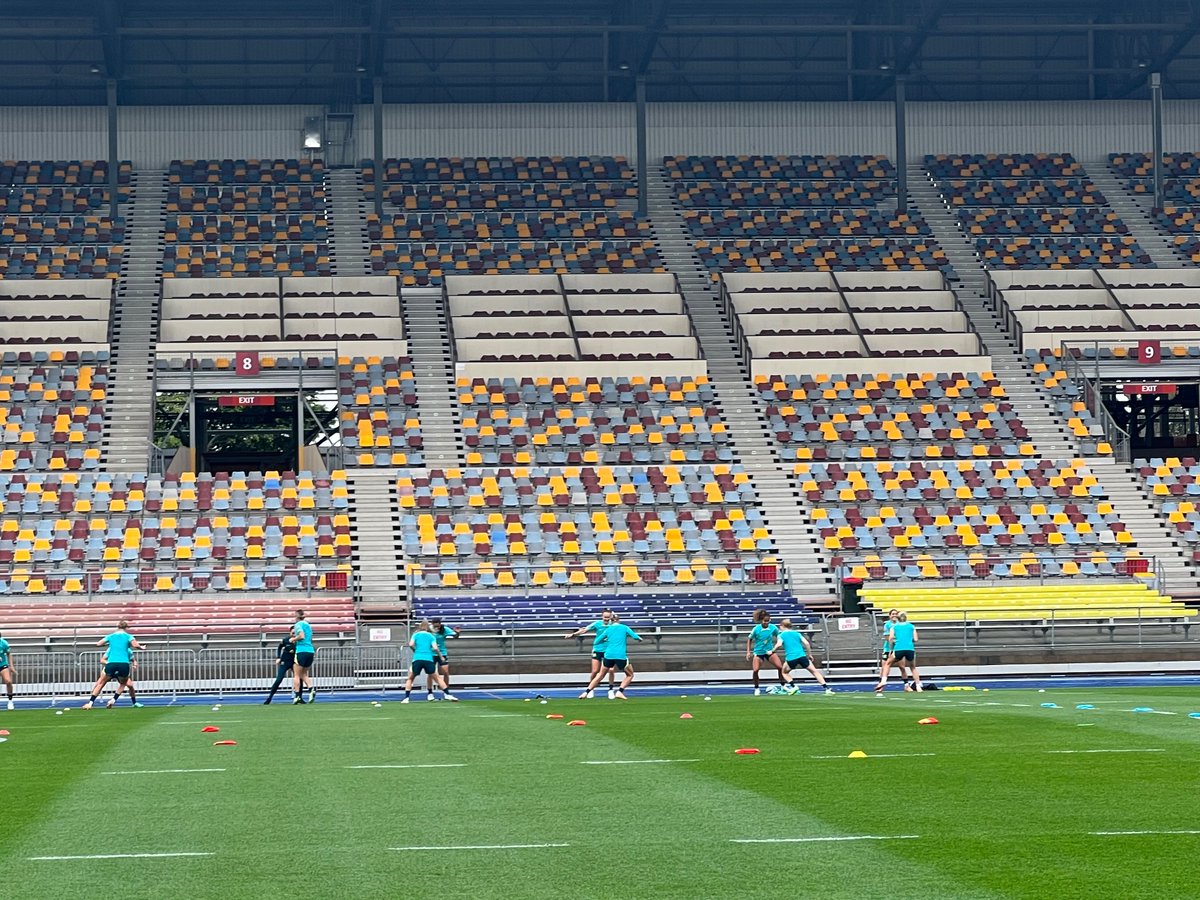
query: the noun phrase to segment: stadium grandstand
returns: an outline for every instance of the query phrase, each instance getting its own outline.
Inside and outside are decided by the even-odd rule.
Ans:
[[[403,655],[410,622],[433,613],[467,627],[463,671],[572,673],[585,647],[545,641],[605,605],[657,638],[644,666],[664,670],[683,657],[721,671],[730,636],[758,606],[795,617],[843,672],[873,669],[879,609],[899,590],[951,663],[978,661],[967,641],[1050,653],[1044,622],[1102,630],[1136,659],[1185,655],[1200,589],[1200,315],[1200,62],[1193,5],[1051,4],[885,4],[608,2],[456,5],[441,11],[406,2],[216,4],[137,3],[52,3],[6,16],[0,203],[0,626],[23,652],[78,652],[100,624],[122,614],[181,648],[259,651],[300,601],[311,611],[318,644],[371,663],[348,665],[343,685],[378,683]]]

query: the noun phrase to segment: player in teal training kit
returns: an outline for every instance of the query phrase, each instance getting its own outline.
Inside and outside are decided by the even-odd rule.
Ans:
[[[923,688],[915,661],[915,644],[918,639],[916,628],[907,618],[907,614],[902,612],[891,629],[892,652],[890,657],[895,664],[902,667],[906,664],[911,671],[916,692],[922,692]],[[881,679],[875,689],[878,694],[884,690],[888,673],[887,664],[881,673]]]
[[[446,689],[450,687],[450,670],[446,642],[447,638],[457,638],[460,633],[453,628],[444,624],[440,618],[434,618],[430,620],[431,632],[434,636],[437,647],[435,662],[436,668],[441,675]],[[434,679],[430,676],[427,681],[428,700],[434,700]]]
[[[409,646],[412,651],[412,659],[409,672],[404,689],[405,694],[402,703],[409,703],[414,680],[421,675],[429,675],[434,679],[443,692],[445,699],[455,702],[459,699],[452,695],[435,662],[438,644],[435,636],[432,632],[428,621],[423,620],[410,638]]]
[[[807,639],[799,632],[793,629],[793,624],[789,618],[781,621],[778,639],[774,649],[777,651],[782,648],[784,652],[784,659],[789,670],[788,675],[790,680],[791,673],[798,669],[809,671],[820,685],[825,688],[825,694],[832,694],[833,690],[827,684],[823,676],[810,659],[809,652],[811,648]],[[797,689],[794,683],[789,682],[790,693],[795,693]]]
[[[618,668],[625,673],[621,684],[616,690],[614,698],[623,700],[627,699],[624,692],[634,677],[633,669],[629,664],[627,645],[629,639],[641,641],[641,637],[629,627],[619,622],[613,622],[605,631],[606,642],[602,669],[593,676],[581,698],[591,698],[594,690],[606,674],[612,676]]]
[[[592,658],[589,681],[604,668],[606,644],[606,633],[613,620],[614,615],[611,610],[606,608],[602,610],[600,619],[565,636],[565,639],[579,638],[589,633],[593,633]],[[609,675],[610,681],[609,694],[610,700],[615,695],[615,671],[610,671]],[[585,688],[584,692],[580,695],[580,699],[591,699],[589,688]]]
[[[301,704],[305,702],[303,695],[304,687],[308,688],[308,703],[315,702],[315,684],[310,673],[315,657],[315,648],[312,638],[312,627],[305,619],[304,610],[296,610],[297,621],[293,626],[291,632],[291,640],[295,648],[294,679],[294,693],[293,704]]]
[[[752,662],[752,679],[755,697],[761,694],[759,670],[764,662],[769,663],[776,668],[780,684],[791,684],[792,678],[785,672],[783,663],[775,651],[780,629],[771,623],[771,614],[765,609],[756,609],[753,617],[756,624],[752,629],[747,639],[746,660]]]
[[[97,642],[97,646],[107,646],[106,656],[107,661],[104,667],[104,673],[89,699],[81,709],[89,710],[106,685],[112,680],[117,680],[119,684],[126,685],[130,675],[132,660],[132,651],[144,649],[144,645],[140,644],[127,630],[128,626],[125,620],[118,622],[118,630]]]
[[[880,683],[885,683],[893,665],[897,665],[902,675],[903,687],[906,692],[912,690],[906,661],[897,661],[893,656],[893,639],[892,630],[898,621],[900,613],[898,609],[892,608],[888,614],[888,618],[884,621],[882,633],[881,664],[881,672]],[[882,689],[876,686],[876,696],[881,696]]]
[[[0,637],[0,680],[5,684],[7,692],[7,707],[10,711],[14,709],[15,672],[10,660],[10,644]]]

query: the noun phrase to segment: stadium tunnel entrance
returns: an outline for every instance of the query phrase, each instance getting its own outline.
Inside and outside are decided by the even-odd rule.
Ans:
[[[1177,456],[1196,456],[1200,448],[1200,380],[1172,380],[1133,382],[1124,381],[1101,382],[1101,396],[1107,410],[1118,427],[1129,436],[1131,452],[1134,459]]]

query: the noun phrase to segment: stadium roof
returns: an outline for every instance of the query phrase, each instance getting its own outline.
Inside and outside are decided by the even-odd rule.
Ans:
[[[340,107],[371,100],[373,78],[381,77],[387,103],[538,102],[622,101],[632,98],[635,75],[644,74],[650,101],[822,101],[887,99],[896,74],[906,75],[911,100],[973,100],[1110,99],[1143,96],[1150,71],[1163,70],[1166,98],[1200,97],[1200,1],[1137,0],[961,2],[926,0],[529,0],[514,2],[470,0],[215,0],[203,3],[168,0],[6,0],[0,3],[0,88],[4,103],[26,105],[104,104],[106,78],[116,78],[122,105],[310,103]]]

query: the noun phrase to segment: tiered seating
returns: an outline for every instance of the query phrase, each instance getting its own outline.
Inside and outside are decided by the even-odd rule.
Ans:
[[[95,216],[47,217],[6,215],[0,218],[0,245],[33,243],[62,244],[111,244],[124,242],[125,222],[120,218],[114,223],[110,218]]]
[[[353,635],[355,628],[354,603],[350,596],[307,596],[302,600],[292,597],[279,599],[234,595],[216,602],[198,598],[162,599],[146,598],[134,602],[92,598],[86,601],[57,600],[53,603],[24,603],[8,598],[4,603],[6,639],[13,641],[62,638],[73,641],[78,635],[101,634],[119,619],[128,619],[139,637],[143,639],[169,635],[173,638],[204,636],[211,638],[252,634],[266,641],[288,631],[295,620],[295,608],[302,605],[316,638],[346,638]]]
[[[868,238],[863,240],[845,241],[809,239],[793,241],[739,240],[729,243],[695,242],[696,253],[707,268],[720,271],[741,272],[866,270],[881,271],[909,271],[946,268],[949,264],[944,252],[931,241],[901,240],[886,238]]]
[[[1124,271],[1103,269],[1094,271],[1030,272],[992,271],[989,276],[990,294],[1004,315],[1011,332],[1023,349],[1037,351],[1058,349],[1063,340],[1108,340],[1131,347],[1149,331],[1169,342],[1177,342],[1185,347],[1181,355],[1187,356],[1186,346],[1200,338],[1200,328],[1190,311],[1200,307],[1194,296],[1200,277],[1188,269]]]
[[[403,551],[410,561],[409,578],[416,587],[492,587],[624,584],[719,584],[753,579],[749,567],[766,562],[775,546],[755,505],[750,477],[738,467],[719,465],[710,467],[588,468],[545,469],[541,468],[441,470],[401,474],[397,481]]]
[[[686,211],[683,219],[693,235],[700,238],[719,239],[787,237],[853,237],[926,236],[931,234],[928,224],[920,217],[872,209],[826,210],[725,209],[706,211]]]
[[[1151,458],[1138,467],[1138,473],[1144,480],[1150,493],[1161,506],[1161,510],[1176,538],[1186,544],[1188,556],[1193,562],[1200,564],[1200,465],[1194,457]]]
[[[42,161],[0,161],[0,185],[48,185],[52,186],[107,185],[109,177],[108,161],[64,161],[58,160]],[[132,165],[129,161],[120,161],[118,171],[118,185],[127,185],[131,182]]]
[[[1105,496],[1096,476],[1081,462],[975,460],[943,465],[919,463],[846,466],[836,463],[798,464],[795,474],[801,490],[813,507],[811,516],[834,566],[846,565],[857,578],[982,576],[990,577],[1079,574],[1118,574],[1124,558],[1136,555],[1133,538]]]
[[[895,179],[895,167],[887,157],[876,155],[756,156],[677,156],[664,158],[663,163],[666,174],[673,180],[704,178],[726,181],[737,179],[808,181],[831,179]]]
[[[882,273],[860,272],[728,274],[722,276],[723,297],[750,356],[755,374],[779,371],[779,359],[788,359],[791,371],[826,369],[829,358],[860,360],[860,365],[889,365],[897,357],[954,357],[961,367],[987,368],[991,361],[982,354],[980,341],[941,272]]]
[[[459,379],[458,384],[468,465],[569,465],[674,463],[732,461],[728,435],[716,409],[714,394],[706,375],[675,379],[634,377]]]
[[[895,182],[876,180],[852,181],[821,180],[802,182],[780,181],[753,182],[749,181],[699,181],[681,180],[674,183],[675,194],[681,206],[686,209],[763,208],[856,208],[882,205],[896,197]]]
[[[593,208],[610,209],[620,200],[637,196],[626,161],[609,157],[490,158],[387,160],[381,176],[387,184],[386,199],[406,212],[368,218],[371,271],[399,276],[405,286],[438,285],[449,274],[502,274],[637,271],[666,271],[650,235],[649,225],[627,212],[583,212]],[[376,189],[373,163],[363,162],[363,187],[368,193]],[[514,211],[530,209],[528,216]]]
[[[883,460],[991,457],[1019,458],[1035,455],[1026,430],[1005,396],[1004,389],[991,372],[961,374],[758,376],[754,378],[771,428],[785,460]]]
[[[1163,154],[1163,200],[1181,204],[1200,204],[1200,154],[1193,152],[1169,152]],[[1123,179],[1123,186],[1134,194],[1153,196],[1153,166],[1150,154],[1142,153],[1112,153],[1108,159],[1110,168]]]
[[[564,211],[540,213],[474,213],[392,214],[381,218],[371,213],[367,218],[368,239],[375,241],[422,241],[565,240],[629,239],[649,237],[651,233],[648,222],[638,220],[632,212],[590,212]]]
[[[6,186],[0,183],[0,213],[23,215],[77,215],[96,214],[109,206],[109,193],[106,188],[97,186],[72,188],[58,187]],[[131,189],[128,185],[118,188],[118,203],[127,203],[131,196]]]
[[[337,276],[328,277],[241,278],[235,282],[219,279],[182,279],[165,282],[163,291],[161,343],[226,342],[245,346],[247,342],[289,345],[316,350],[334,345],[351,353],[405,353],[406,348],[395,279],[372,277]]]
[[[736,623],[751,621],[755,609],[766,608],[777,621],[788,616],[796,623],[814,621],[789,593],[766,589],[748,591],[744,587],[728,593],[716,589],[700,590],[639,591],[635,594],[589,593],[585,586],[573,592],[569,574],[544,594],[528,592],[519,595],[455,594],[451,596],[422,594],[414,599],[413,615],[422,618],[440,617],[458,627],[475,632],[489,630],[526,630],[574,628],[594,620],[598,609],[609,608],[619,615],[622,621],[640,632],[656,628],[710,626],[717,620]]]
[[[120,246],[96,246],[88,245],[66,246],[45,246],[22,248],[18,244],[0,249],[0,278],[45,279],[70,278],[101,278],[116,279],[119,275],[121,260],[124,248]]]
[[[416,387],[410,360],[406,358],[384,357],[378,358],[347,360],[337,369],[342,443],[353,455],[353,461],[360,466],[423,466],[422,435],[417,410]]]
[[[297,590],[306,584],[332,588],[330,574],[348,572],[351,547],[348,492],[342,472],[320,478],[308,473],[169,474],[162,476],[87,473],[31,473],[0,474],[3,519],[0,523],[0,593],[53,593],[214,590]],[[344,587],[344,576],[333,579]]]
[[[226,160],[172,161],[168,175],[167,219],[165,231],[164,278],[183,277],[327,276],[332,274],[327,217],[325,213],[324,167],[320,160]]]
[[[1162,594],[1147,584],[1135,582],[1090,584],[1073,581],[1069,584],[1042,584],[1035,586],[1001,586],[913,589],[868,585],[861,591],[861,598],[868,607],[880,611],[896,608],[907,610],[910,620],[920,622],[1024,622],[1044,620],[1142,620],[1159,618],[1182,619],[1194,617],[1198,612]]]
[[[62,361],[62,345],[90,344],[107,349],[112,281],[107,279],[48,281],[0,279],[0,345],[44,345],[55,348],[42,354],[37,362]]]
[[[504,277],[448,276],[446,285],[457,359],[478,374],[492,375],[500,372],[480,369],[478,364],[533,362],[699,361],[700,351],[675,277],[667,274],[587,274],[558,276],[542,274]],[[532,375],[579,374],[579,369],[550,370],[542,367]],[[676,368],[670,374],[681,374],[683,370]]]
[[[0,364],[0,472],[40,470],[95,470],[100,462],[100,444],[107,377],[107,354],[72,353],[70,362],[62,351],[56,351],[52,358],[38,363],[22,362],[18,353],[8,351]]]
[[[925,165],[948,206],[957,213],[962,229],[975,237],[976,252],[987,268],[1070,268],[1150,266],[1154,263],[1128,232],[1128,228],[1108,206],[1108,201],[1070,154],[1019,154],[1007,155],[926,156]]]

